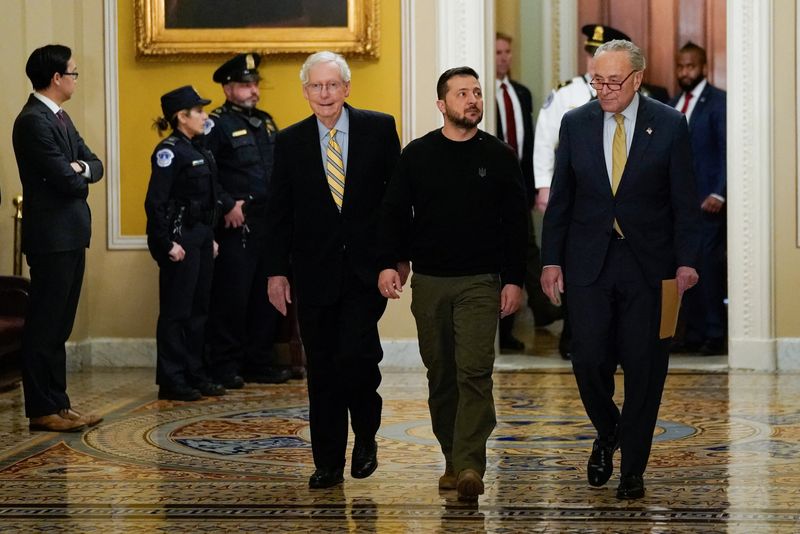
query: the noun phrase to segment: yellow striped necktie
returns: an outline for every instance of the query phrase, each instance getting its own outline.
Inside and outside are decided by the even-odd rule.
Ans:
[[[617,125],[613,138],[612,149],[612,193],[616,195],[627,160],[627,149],[626,134],[624,124],[624,115],[618,113],[614,115]],[[624,235],[615,217],[613,225],[615,229],[620,235]]]
[[[342,209],[345,183],[345,177],[344,166],[341,149],[335,138],[337,131],[335,128],[330,130],[329,135],[329,139],[326,151],[326,173],[328,184],[335,202],[339,211]]]

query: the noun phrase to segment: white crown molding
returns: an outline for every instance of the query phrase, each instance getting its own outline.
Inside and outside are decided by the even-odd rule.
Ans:
[[[107,123],[106,134],[106,160],[105,164],[107,187],[107,248],[113,250],[147,249],[146,238],[142,236],[124,236],[121,232],[120,144],[119,135],[119,105],[117,4],[116,0],[104,0],[105,54],[104,60],[105,66],[105,103]]]
[[[772,45],[772,0],[729,0],[727,4],[728,94],[728,251],[730,368],[774,370],[777,364],[774,328],[773,261],[773,124],[771,104],[773,100]]]

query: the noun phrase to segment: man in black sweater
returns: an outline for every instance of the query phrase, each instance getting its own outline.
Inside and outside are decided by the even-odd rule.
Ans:
[[[438,483],[441,489],[457,489],[459,500],[475,501],[484,490],[483,479],[486,466],[486,442],[496,423],[492,390],[495,333],[498,319],[514,313],[519,307],[526,264],[527,233],[525,196],[518,158],[507,145],[477,127],[483,116],[482,90],[476,72],[467,66],[444,71],[437,84],[437,106],[444,116],[444,127],[410,143],[403,152],[385,195],[379,233],[382,249],[379,289],[386,298],[398,298],[403,286],[396,265],[412,260],[414,269],[412,311],[416,319],[421,355],[428,372],[429,402],[433,429],[445,456],[446,468]]]

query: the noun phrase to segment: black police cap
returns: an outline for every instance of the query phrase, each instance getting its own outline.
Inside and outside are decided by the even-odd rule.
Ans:
[[[224,84],[231,82],[256,82],[260,80],[260,76],[257,69],[260,63],[261,58],[259,54],[255,53],[248,53],[246,54],[240,54],[227,61],[214,72],[213,77],[213,81],[217,83]]]
[[[585,51],[592,53],[604,43],[614,40],[624,40],[631,41],[630,37],[624,33],[612,27],[599,24],[589,24],[582,27],[582,32],[587,38],[584,44]]]
[[[173,90],[165,94],[161,98],[161,104],[163,117],[168,120],[172,118],[174,114],[182,110],[189,109],[198,106],[204,106],[209,104],[211,100],[202,98],[192,86],[188,85]]]

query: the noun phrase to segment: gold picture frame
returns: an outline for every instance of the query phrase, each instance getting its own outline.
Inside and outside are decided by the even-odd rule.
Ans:
[[[200,56],[221,56],[244,51],[254,51],[263,54],[307,54],[322,50],[330,50],[349,56],[375,58],[379,56],[379,0],[346,0],[346,23],[340,26],[323,26],[285,25],[296,23],[299,19],[286,21],[266,27],[170,27],[167,23],[167,9],[173,9],[181,0],[135,0],[136,38],[137,57],[144,58],[189,59]],[[209,9],[226,4],[219,0],[209,0]],[[300,0],[295,0],[291,7],[302,4]],[[338,14],[340,19],[345,17],[343,12]],[[314,0],[307,0],[311,6]],[[231,14],[229,9],[225,14]]]

